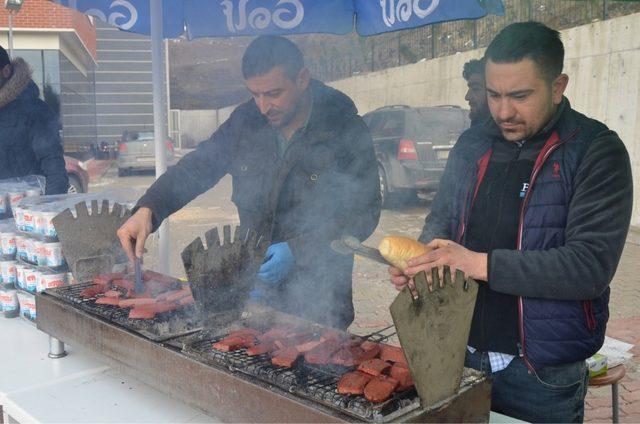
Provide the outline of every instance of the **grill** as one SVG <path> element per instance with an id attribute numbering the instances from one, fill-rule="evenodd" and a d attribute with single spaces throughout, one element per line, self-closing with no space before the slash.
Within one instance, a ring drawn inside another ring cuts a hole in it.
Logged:
<path id="1" fill-rule="evenodd" d="M 110 305 L 95 304 L 97 297 L 89 298 L 82 297 L 80 294 L 84 289 L 94 284 L 88 283 L 60 287 L 46 290 L 48 294 L 72 304 L 83 310 L 128 329 L 156 342 L 162 342 L 177 337 L 193 333 L 200 329 L 195 313 L 193 305 L 174 311 L 158 315 L 153 319 L 128 319 L 129 310 Z"/>
<path id="2" fill-rule="evenodd" d="M 249 357 L 244 350 L 223 352 L 213 349 L 212 344 L 227 335 L 231 329 L 209 329 L 178 337 L 179 331 L 195 327 L 188 324 L 175 312 L 166 317 L 160 315 L 154 320 L 130 320 L 114 307 L 94 304 L 91 299 L 82 299 L 78 294 L 86 285 L 53 289 L 37 294 L 38 328 L 56 338 L 80 348 L 88 349 L 112 364 L 125 367 L 129 373 L 150 385 L 202 410 L 224 421 L 259 422 L 389 422 L 393 421 L 414 422 L 483 422 L 488 420 L 490 401 L 490 385 L 482 374 L 472 370 L 465 370 L 459 393 L 437 404 L 423 408 L 414 390 L 396 394 L 384 403 L 374 404 L 359 396 L 346 396 L 336 393 L 337 380 L 349 368 L 334 366 L 316 366 L 300 361 L 291 370 L 272 365 L 267 355 Z M 254 316 L 235 323 L 255 328 L 254 322 L 268 323 L 269 318 Z"/>
<path id="3" fill-rule="evenodd" d="M 212 331 L 204 330 L 193 336 L 184 339 L 182 342 L 184 354 L 208 364 L 225 368 L 233 372 L 239 372 L 276 386 L 288 392 L 338 410 L 343 413 L 363 421 L 385 421 L 385 417 L 400 411 L 407 412 L 420 407 L 420 401 L 414 389 L 401 393 L 396 393 L 388 400 L 382 403 L 375 404 L 367 400 L 362 396 L 350 396 L 337 393 L 337 384 L 341 376 L 347 372 L 352 371 L 356 368 L 333 365 L 322 366 L 310 364 L 300 360 L 290 369 L 272 365 L 270 355 L 248 356 L 245 349 L 228 352 L 213 349 L 212 344 L 226 337 L 229 334 L 215 335 Z"/>

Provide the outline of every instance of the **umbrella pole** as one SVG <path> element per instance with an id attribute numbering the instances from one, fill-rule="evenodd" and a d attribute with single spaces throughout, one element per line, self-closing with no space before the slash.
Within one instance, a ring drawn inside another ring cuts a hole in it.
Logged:
<path id="1" fill-rule="evenodd" d="M 167 139 L 165 134 L 166 122 L 164 114 L 163 95 L 162 96 L 163 84 L 163 56 L 162 52 L 163 34 L 163 0 L 150 0 L 151 24 L 151 38 L 152 50 L 151 54 L 152 70 L 153 101 L 155 156 L 155 167 L 156 179 L 160 177 L 166 170 L 166 148 L 165 143 Z M 157 233 L 159 238 L 158 243 L 158 260 L 157 265 L 159 271 L 166 274 L 170 274 L 169 253 L 169 233 L 168 220 L 165 220 L 161 225 Z"/>

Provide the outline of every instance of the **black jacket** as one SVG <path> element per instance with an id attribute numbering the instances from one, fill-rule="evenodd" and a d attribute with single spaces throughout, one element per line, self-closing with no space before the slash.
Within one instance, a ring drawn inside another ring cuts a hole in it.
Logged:
<path id="1" fill-rule="evenodd" d="M 473 248 L 489 251 L 487 288 L 495 292 L 518 297 L 518 325 L 520 345 L 524 359 L 531 368 L 574 362 L 589 357 L 601 347 L 608 317 L 609 284 L 617 268 L 629 226 L 633 202 L 633 187 L 629 156 L 621 139 L 604 125 L 573 110 L 566 99 L 556 122 L 539 134 L 548 139 L 536 160 L 518 217 L 517 247 L 510 248 L 498 245 Z M 436 237 L 454 239 L 468 246 L 469 213 L 479 204 L 473 201 L 474 187 L 488 175 L 494 139 L 500 136 L 496 125 L 490 122 L 486 126 L 472 127 L 462 135 L 452 150 L 436 197 L 421 236 L 421 240 L 428 241 Z M 503 232 L 510 228 L 498 228 Z"/>
<path id="2" fill-rule="evenodd" d="M 59 119 L 39 97 L 38 86 L 30 79 L 31 72 L 25 61 L 19 58 L 13 61 L 14 72 L 10 79 L 0 88 L 0 179 L 37 175 L 46 176 L 46 194 L 57 194 L 66 193 L 68 188 L 68 179 L 65 167 L 62 144 L 59 135 Z"/>
<path id="3" fill-rule="evenodd" d="M 317 81 L 311 81 L 313 105 L 309 121 L 300 138 L 291 144 L 282 158 L 278 153 L 276 133 L 251 100 L 237 107 L 228 120 L 211 136 L 154 183 L 137 205 L 149 207 L 154 213 L 154 227 L 171 214 L 214 185 L 227 173 L 233 176 L 233 201 L 237 206 L 242 227 L 255 229 L 274 243 L 287 241 L 296 260 L 294 269 L 283 283 L 268 294 L 268 303 L 281 310 L 324 324 L 344 328 L 352 322 L 354 315 L 352 300 L 352 257 L 336 254 L 330 248 L 330 242 L 343 234 L 351 234 L 361 240 L 366 239 L 376 227 L 380 212 L 379 184 L 375 156 L 369 132 L 351 100 L 344 94 Z"/>

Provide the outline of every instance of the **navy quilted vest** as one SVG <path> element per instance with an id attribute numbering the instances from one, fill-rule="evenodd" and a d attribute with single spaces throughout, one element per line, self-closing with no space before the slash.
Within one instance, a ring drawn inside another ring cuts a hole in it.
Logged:
<path id="1" fill-rule="evenodd" d="M 568 125 L 563 125 L 561 130 L 554 133 L 542 150 L 534 168 L 530 187 L 527 194 L 520 220 L 519 249 L 524 250 L 547 250 L 564 245 L 565 240 L 564 233 L 569 205 L 573 192 L 573 179 L 588 144 L 597 134 L 607 129 L 602 123 L 588 119 L 580 119 L 580 126 L 569 125 L 571 132 L 565 130 Z M 530 368 L 538 369 L 544 366 L 575 362 L 592 356 L 603 344 L 608 316 L 609 288 L 597 298 L 587 301 L 572 301 L 529 298 L 519 298 L 519 319 L 520 337 L 524 358 Z M 466 140 L 468 162 L 458 170 L 461 183 L 456 185 L 452 206 L 450 234 L 457 234 L 457 240 L 464 244 L 465 227 L 477 188 L 482 180 L 491 155 L 490 140 L 477 134 L 465 134 L 475 140 Z M 578 114 L 574 110 L 568 114 Z"/>

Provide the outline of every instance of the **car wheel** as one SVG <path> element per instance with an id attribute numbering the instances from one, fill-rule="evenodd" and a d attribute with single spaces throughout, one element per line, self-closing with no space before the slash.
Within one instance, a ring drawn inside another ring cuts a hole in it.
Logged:
<path id="1" fill-rule="evenodd" d="M 121 177 L 130 175 L 130 170 L 123 168 L 118 168 L 118 176 Z"/>
<path id="2" fill-rule="evenodd" d="M 79 179 L 72 175 L 68 175 L 69 183 L 68 193 L 73 194 L 84 193 L 83 188 L 81 183 Z"/>

